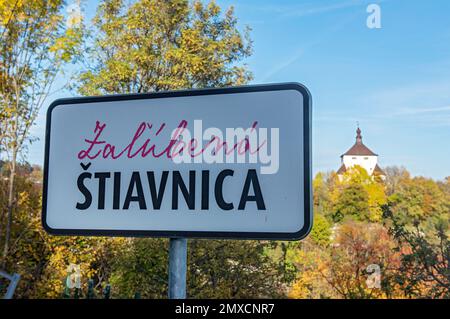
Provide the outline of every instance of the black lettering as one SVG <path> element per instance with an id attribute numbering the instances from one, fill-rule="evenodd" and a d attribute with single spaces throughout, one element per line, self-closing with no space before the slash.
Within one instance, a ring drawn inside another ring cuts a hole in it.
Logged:
<path id="1" fill-rule="evenodd" d="M 127 193 L 124 204 L 123 209 L 129 209 L 130 203 L 131 202 L 136 200 L 139 204 L 139 208 L 141 209 L 145 209 L 147 208 L 143 191 L 141 180 L 139 173 L 140 172 L 133 172 L 131 178 Z M 134 188 L 136 188 L 137 192 L 137 196 L 133 196 Z"/>
<path id="2" fill-rule="evenodd" d="M 156 190 L 156 185 L 154 173 L 153 171 L 149 171 L 148 173 L 147 171 L 147 176 L 151 194 L 153 206 L 153 209 L 160 209 L 165 189 L 168 177 L 169 172 L 167 171 L 163 171 L 162 174 L 161 180 L 160 182 L 159 191 Z"/>
<path id="3" fill-rule="evenodd" d="M 106 179 L 111 177 L 109 172 L 99 172 L 94 174 L 94 177 L 98 179 L 99 180 L 98 197 L 98 209 L 104 209 L 105 207 L 105 191 Z"/>
<path id="4" fill-rule="evenodd" d="M 232 210 L 234 207 L 233 203 L 226 203 L 223 197 L 223 182 L 225 178 L 225 177 L 234 175 L 234 171 L 229 169 L 225 170 L 221 171 L 217 177 L 215 184 L 215 195 L 216 201 L 219 207 L 224 210 Z"/>
<path id="5" fill-rule="evenodd" d="M 115 172 L 114 175 L 113 203 L 113 209 L 116 210 L 120 209 L 120 196 L 121 178 L 121 173 L 119 172 Z"/>
<path id="6" fill-rule="evenodd" d="M 80 174 L 77 180 L 77 184 L 78 188 L 83 195 L 84 195 L 85 199 L 83 203 L 78 203 L 77 201 L 76 208 L 80 210 L 85 210 L 89 208 L 92 202 L 92 196 L 89 190 L 84 184 L 84 180 L 88 178 L 89 180 L 92 176 L 92 174 L 88 172 L 85 172 Z"/>
<path id="7" fill-rule="evenodd" d="M 202 186 L 201 205 L 201 209 L 204 210 L 208 210 L 209 208 L 209 171 L 205 170 L 203 171 L 202 172 Z"/>
<path id="8" fill-rule="evenodd" d="M 247 174 L 238 209 L 240 210 L 244 210 L 247 202 L 250 201 L 256 201 L 257 206 L 258 210 L 266 210 L 265 206 L 257 174 L 255 169 L 250 169 Z M 251 196 L 249 195 L 250 185 L 252 185 L 255 195 Z"/>
<path id="9" fill-rule="evenodd" d="M 180 189 L 183 195 L 187 205 L 190 210 L 195 209 L 195 171 L 189 171 L 189 191 L 188 191 L 179 171 L 173 171 L 172 192 L 172 209 L 178 209 L 178 190 Z"/>

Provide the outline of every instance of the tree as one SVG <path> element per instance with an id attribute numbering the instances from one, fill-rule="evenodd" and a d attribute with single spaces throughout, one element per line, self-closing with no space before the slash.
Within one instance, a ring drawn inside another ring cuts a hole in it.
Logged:
<path id="1" fill-rule="evenodd" d="M 240 298 L 279 297 L 281 289 L 280 274 L 276 266 L 264 252 L 265 246 L 259 242 L 253 241 L 248 242 L 211 240 L 207 241 L 195 240 L 189 240 L 187 290 L 189 298 Z M 115 297 L 130 298 L 137 292 L 144 298 L 167 298 L 167 266 L 168 249 L 167 240 L 143 239 L 134 242 L 134 245 L 123 246 L 114 259 L 111 266 L 112 270 L 110 279 Z"/>
<path id="2" fill-rule="evenodd" d="M 30 171 L 31 165 L 17 164 L 17 175 L 15 179 L 14 196 L 17 200 L 15 207 L 14 222 L 11 226 L 11 243 L 9 247 L 8 257 L 5 261 L 6 269 L 13 269 L 22 276 L 15 293 L 18 298 L 53 298 L 60 297 L 63 289 L 68 266 L 72 263 L 80 265 L 83 278 L 93 275 L 97 271 L 93 266 L 97 258 L 98 248 L 97 239 L 87 238 L 48 236 L 42 227 L 41 220 L 41 196 L 42 192 L 41 183 L 36 183 L 33 179 L 35 168 Z M 8 204 L 8 181 L 2 178 L 9 175 L 9 167 L 0 180 L 0 209 L 6 209 Z"/>
<path id="3" fill-rule="evenodd" d="M 381 206 L 385 204 L 387 200 L 385 192 L 385 187 L 382 181 L 368 174 L 365 169 L 360 166 L 356 165 L 345 172 L 342 177 L 342 180 L 335 178 L 335 185 L 332 197 L 334 201 L 334 211 L 333 220 L 338 222 L 344 218 L 349 217 L 355 220 L 374 222 L 380 222 L 382 217 L 382 211 Z"/>
<path id="4" fill-rule="evenodd" d="M 369 224 L 362 222 L 346 221 L 336 229 L 335 239 L 330 247 L 324 249 L 308 242 L 306 247 L 298 252 L 298 257 L 296 262 L 298 269 L 298 276 L 291 289 L 290 296 L 294 298 L 343 298 L 347 299 L 362 298 L 391 298 L 404 296 L 402 291 L 393 278 L 400 263 L 400 253 L 395 250 L 396 244 L 389 234 L 386 228 L 378 224 Z M 370 265 L 376 265 L 380 271 L 379 286 L 369 286 L 367 281 L 371 274 Z"/>
<path id="5" fill-rule="evenodd" d="M 405 181 L 410 179 L 410 173 L 404 167 L 392 166 L 388 166 L 390 167 L 385 167 L 384 170 L 386 174 L 386 178 L 385 182 L 386 186 L 386 195 L 389 196 L 395 193 L 399 190 L 400 185 Z"/>
<path id="6" fill-rule="evenodd" d="M 422 177 L 406 178 L 399 184 L 396 192 L 389 197 L 389 206 L 393 213 L 397 218 L 401 219 L 403 223 L 411 225 L 415 223 L 422 223 L 427 220 L 431 221 L 444 215 L 447 215 L 450 210 L 450 195 L 445 192 L 445 186 L 441 187 L 433 180 Z"/>
<path id="7" fill-rule="evenodd" d="M 392 280 L 393 275 L 399 263 L 400 253 L 394 250 L 395 244 L 388 232 L 382 225 L 350 222 L 340 226 L 336 239 L 336 247 L 331 251 L 330 258 L 326 261 L 326 265 L 323 269 L 322 275 L 340 297 L 345 298 L 384 298 L 401 297 L 402 294 L 398 287 Z M 377 265 L 380 270 L 380 287 L 371 287 L 367 285 L 367 280 L 371 273 L 367 270 L 369 265 Z"/>
<path id="8" fill-rule="evenodd" d="M 331 191 L 329 183 L 327 180 L 331 178 L 328 174 L 328 176 L 320 172 L 314 177 L 312 185 L 313 189 L 313 203 L 314 211 L 321 214 L 326 215 L 330 213 L 332 209 L 331 195 Z"/>
<path id="9" fill-rule="evenodd" d="M 168 273 L 167 268 L 168 246 L 167 240 L 159 239 L 142 239 L 121 246 L 114 259 L 109 260 L 110 263 L 111 273 L 108 279 L 112 286 L 112 292 L 113 296 L 121 298 L 132 298 L 137 292 L 144 298 L 167 298 L 167 289 Z"/>
<path id="10" fill-rule="evenodd" d="M 331 241 L 331 237 L 332 233 L 331 226 L 327 219 L 321 215 L 320 214 L 316 214 L 314 220 L 313 228 L 312 229 L 310 235 L 311 239 L 318 245 L 324 247 L 328 246 L 329 245 Z"/>
<path id="11" fill-rule="evenodd" d="M 402 218 L 397 216 L 388 205 L 384 209 L 385 222 L 388 226 L 392 235 L 398 242 L 403 251 L 401 258 L 401 264 L 395 277 L 397 281 L 401 284 L 406 295 L 410 297 L 429 298 L 450 298 L 450 244 L 449 228 L 450 212 L 447 212 L 446 216 L 434 223 L 434 229 L 427 231 L 423 221 L 416 220 L 413 227 L 408 227 Z"/>
<path id="12" fill-rule="evenodd" d="M 90 70 L 80 74 L 80 82 L 77 88 L 82 95 L 95 95 L 113 93 L 136 93 L 185 88 L 226 86 L 246 83 L 252 77 L 245 66 L 237 65 L 241 60 L 251 54 L 251 44 L 247 28 L 242 36 L 236 27 L 237 23 L 232 6 L 222 15 L 220 7 L 213 2 L 206 5 L 199 1 L 195 1 L 191 4 L 186 0 L 139 0 L 128 6 L 121 0 L 106 0 L 101 3 L 93 22 L 94 27 L 91 33 L 90 52 L 86 62 Z"/>
<path id="13" fill-rule="evenodd" d="M 194 298 L 276 298 L 282 296 L 283 289 L 281 280 L 282 274 L 274 262 L 266 253 L 267 243 L 258 241 L 242 241 L 214 240 L 210 241 L 192 240 L 189 245 L 188 282 L 188 296 Z"/>
<path id="14" fill-rule="evenodd" d="M 339 196 L 335 205 L 335 212 L 333 218 L 335 222 L 339 222 L 348 217 L 352 218 L 356 220 L 367 220 L 369 217 L 369 206 L 368 201 L 369 197 L 366 191 L 362 185 L 356 183 L 352 183 L 346 186 L 345 185 Z"/>
<path id="15" fill-rule="evenodd" d="M 41 190 L 39 186 L 29 180 L 28 175 L 29 173 L 26 165 L 18 165 L 17 170 L 17 175 L 15 180 L 14 195 L 17 200 L 15 207 L 15 215 L 14 222 L 11 226 L 11 243 L 9 247 L 9 254 L 4 265 L 6 269 L 14 269 L 14 272 L 21 274 L 21 279 L 16 291 L 16 296 L 22 296 L 27 294 L 23 293 L 29 288 L 33 287 L 34 277 L 38 271 L 39 265 L 45 255 L 45 249 L 41 239 L 43 231 L 40 224 Z M 9 165 L 6 164 L 0 174 L 0 211 L 6 211 L 8 207 L 8 196 L 9 184 L 5 177 L 9 175 Z"/>
<path id="16" fill-rule="evenodd" d="M 322 275 L 323 269 L 326 265 L 324 261 L 328 258 L 329 250 L 322 247 L 318 246 L 307 238 L 302 242 L 301 249 L 296 250 L 293 259 L 297 271 L 295 279 L 292 283 L 288 295 L 290 298 L 299 299 L 307 299 L 328 298 L 337 297 L 337 295 Z"/>
<path id="17" fill-rule="evenodd" d="M 0 5 L 0 33 L 1 37 L 0 48 L 0 117 L 1 125 L 0 140 L 1 144 L 0 151 L 4 151 L 9 160 L 10 168 L 8 195 L 8 205 L 6 215 L 6 225 L 3 252 L 3 265 L 8 255 L 14 206 L 17 200 L 14 196 L 17 157 L 30 139 L 29 132 L 41 107 L 49 93 L 56 76 L 64 64 L 71 60 L 81 39 L 80 27 L 65 29 L 62 11 L 64 4 L 63 0 L 1 0 Z"/>

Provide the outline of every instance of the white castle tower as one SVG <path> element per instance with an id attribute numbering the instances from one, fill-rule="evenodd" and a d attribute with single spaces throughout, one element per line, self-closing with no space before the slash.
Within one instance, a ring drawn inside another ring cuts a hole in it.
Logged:
<path id="1" fill-rule="evenodd" d="M 383 179 L 385 178 L 385 174 L 383 170 L 378 166 L 378 155 L 371 151 L 368 147 L 363 144 L 362 140 L 361 131 L 359 126 L 356 131 L 356 141 L 354 145 L 346 152 L 341 156 L 341 165 L 337 173 L 340 177 L 350 168 L 356 165 L 358 165 L 364 168 L 370 176 L 379 176 Z"/>

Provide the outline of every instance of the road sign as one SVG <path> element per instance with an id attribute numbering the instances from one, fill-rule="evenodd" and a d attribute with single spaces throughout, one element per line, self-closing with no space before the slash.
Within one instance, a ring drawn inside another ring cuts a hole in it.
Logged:
<path id="1" fill-rule="evenodd" d="M 63 235 L 144 236 L 182 238 L 187 237 L 269 239 L 300 239 L 308 234 L 312 222 L 311 199 L 311 96 L 304 86 L 294 83 L 166 92 L 158 93 L 60 99 L 51 104 L 47 113 L 43 201 L 43 225 L 49 233 Z"/>

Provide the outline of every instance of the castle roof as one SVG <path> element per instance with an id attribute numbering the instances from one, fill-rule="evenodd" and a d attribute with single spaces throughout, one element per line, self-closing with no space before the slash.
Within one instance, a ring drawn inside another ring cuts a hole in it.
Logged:
<path id="1" fill-rule="evenodd" d="M 342 164 L 339 169 L 338 168 L 337 174 L 340 175 L 344 174 L 346 172 L 346 168 L 344 164 Z"/>
<path id="2" fill-rule="evenodd" d="M 378 164 L 377 163 L 374 169 L 372 174 L 374 175 L 381 176 L 386 176 L 386 173 L 380 168 Z M 342 164 L 336 173 L 338 175 L 344 175 L 342 174 L 346 173 L 347 169 L 344 164 Z"/>
<path id="3" fill-rule="evenodd" d="M 386 176 L 386 174 L 378 165 L 377 163 L 376 165 L 373 172 L 374 175 L 381 175 Z"/>
<path id="4" fill-rule="evenodd" d="M 373 152 L 366 146 L 362 143 L 362 139 L 361 132 L 360 128 L 358 126 L 356 133 L 357 133 L 356 140 L 355 144 L 346 152 L 342 155 L 341 156 L 341 157 L 346 155 L 365 156 L 379 156 Z"/>

